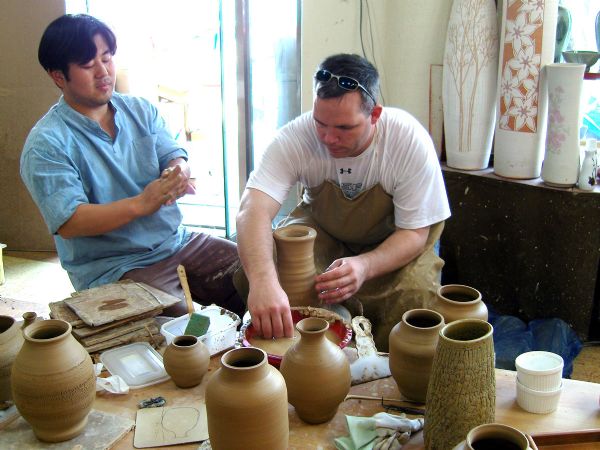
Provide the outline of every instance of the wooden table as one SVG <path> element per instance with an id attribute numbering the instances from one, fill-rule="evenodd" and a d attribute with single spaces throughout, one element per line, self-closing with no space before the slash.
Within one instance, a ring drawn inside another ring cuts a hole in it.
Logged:
<path id="1" fill-rule="evenodd" d="M 600 428 L 600 384 L 571 380 L 564 380 L 564 386 L 558 409 L 553 413 L 542 415 L 527 413 L 517 405 L 515 387 L 516 372 L 496 369 L 497 384 L 496 421 L 513 426 L 524 432 L 532 434 L 547 432 L 572 431 Z M 368 417 L 384 410 L 379 401 L 361 400 L 347 400 L 341 404 L 337 414 L 330 422 L 318 425 L 309 425 L 301 421 L 296 414 L 293 407 L 289 407 L 290 432 L 289 449 L 335 449 L 333 438 L 348 434 L 344 415 L 364 416 Z M 186 406 L 203 402 L 207 380 L 220 365 L 220 356 L 216 356 L 211 359 L 209 372 L 199 386 L 189 389 L 178 389 L 171 380 L 147 388 L 132 390 L 126 395 L 98 394 L 94 405 L 95 409 L 123 416 L 135 420 L 137 405 L 141 400 L 160 395 L 167 399 L 167 406 Z M 350 394 L 401 398 L 394 380 L 390 377 L 351 387 Z M 423 449 L 422 432 L 418 432 L 402 450 Z M 115 446 L 116 449 L 133 449 L 133 431 Z M 199 443 L 176 446 L 181 449 L 197 449 Z"/>

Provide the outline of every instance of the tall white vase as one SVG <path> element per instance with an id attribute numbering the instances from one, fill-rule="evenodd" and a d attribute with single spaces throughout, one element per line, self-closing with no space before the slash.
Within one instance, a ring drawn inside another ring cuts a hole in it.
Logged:
<path id="1" fill-rule="evenodd" d="M 478 170 L 487 168 L 490 156 L 495 123 L 495 107 L 497 95 L 498 47 L 498 30 L 495 0 L 454 0 L 451 11 L 445 45 L 442 89 L 444 124 L 447 166 L 455 168 L 469 170 Z"/>
<path id="2" fill-rule="evenodd" d="M 544 183 L 552 186 L 567 187 L 573 186 L 578 179 L 580 161 L 579 130 L 581 123 L 581 110 L 580 106 L 585 64 L 565 63 L 561 64 L 550 64 L 545 67 L 546 75 L 546 86 L 544 94 L 548 97 L 548 112 L 547 129 L 545 145 L 545 155 L 542 168 L 542 178 Z"/>
<path id="3" fill-rule="evenodd" d="M 498 121 L 496 125 L 494 148 L 494 170 L 496 174 L 507 178 L 530 179 L 539 177 L 543 158 L 547 110 L 547 103 L 544 97 L 540 95 L 540 83 L 543 76 L 542 67 L 553 62 L 558 11 L 558 0 L 503 0 L 503 6 L 498 81 L 499 86 L 498 111 Z"/>

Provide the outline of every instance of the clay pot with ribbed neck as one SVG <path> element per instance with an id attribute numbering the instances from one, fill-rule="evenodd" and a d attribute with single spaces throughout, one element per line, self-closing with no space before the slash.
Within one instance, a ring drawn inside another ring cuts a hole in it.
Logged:
<path id="1" fill-rule="evenodd" d="M 426 398 L 431 369 L 439 337 L 439 333 L 445 324 L 443 316 L 436 311 L 425 309 L 414 309 L 406 312 L 399 323 L 394 326 L 389 335 L 389 360 L 390 370 L 401 394 L 407 399 L 424 403 Z"/>
<path id="2" fill-rule="evenodd" d="M 287 393 L 284 378 L 273 366 L 269 365 L 266 352 L 254 347 L 242 347 L 227 351 L 221 358 L 221 367 L 209 378 L 206 388 L 206 401 L 208 428 L 212 450 L 284 450 L 288 448 L 289 432 L 288 407 Z"/>
<path id="3" fill-rule="evenodd" d="M 289 225 L 278 229 L 273 232 L 276 248 L 276 265 L 281 286 L 288 296 L 290 306 L 316 306 L 320 304 L 315 288 L 315 280 L 316 270 L 314 260 L 314 244 L 317 233 L 313 228 L 302 225 Z"/>
<path id="4" fill-rule="evenodd" d="M 168 345 L 163 354 L 163 363 L 166 371 L 170 376 L 174 383 L 180 388 L 191 388 L 201 383 L 204 376 L 208 370 L 210 359 L 210 354 L 206 345 L 195 336 L 191 335 L 182 335 L 174 338 L 172 342 Z"/>
<path id="5" fill-rule="evenodd" d="M 349 363 L 343 351 L 326 337 L 326 332 L 330 325 L 324 318 L 310 317 L 297 322 L 296 327 L 300 335 L 300 340 L 291 346 L 284 355 L 281 362 L 280 370 L 286 381 L 289 403 L 293 405 L 299 417 L 307 423 L 317 424 L 329 421 L 334 417 L 340 404 L 348 393 L 351 385 L 351 377 Z"/>
<path id="6" fill-rule="evenodd" d="M 71 324 L 62 320 L 43 320 L 30 324 L 23 332 L 24 342 L 14 361 L 11 374 L 13 399 L 20 414 L 31 426 L 35 435 L 39 440 L 47 442 L 62 442 L 76 437 L 83 431 L 95 397 L 96 378 L 91 358 L 84 348 L 71 334 Z"/>
<path id="7" fill-rule="evenodd" d="M 470 318 L 488 320 L 488 311 L 487 307 L 483 301 L 481 293 L 476 289 L 469 286 L 458 284 L 447 284 L 439 287 L 435 296 L 429 303 L 428 308 L 436 311 L 442 314 L 446 323 L 447 324 L 456 320 Z"/>
<path id="8" fill-rule="evenodd" d="M 9 316 L 0 315 L 0 402 L 7 401 L 12 399 L 11 384 L 11 373 L 12 365 L 23 343 L 22 330 L 36 319 L 36 313 L 32 312 L 23 313 L 24 320 L 22 324 L 15 319 Z"/>

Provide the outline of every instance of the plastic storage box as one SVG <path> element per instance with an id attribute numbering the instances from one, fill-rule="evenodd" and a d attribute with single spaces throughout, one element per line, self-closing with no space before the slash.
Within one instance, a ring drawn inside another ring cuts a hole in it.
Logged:
<path id="1" fill-rule="evenodd" d="M 234 346 L 237 338 L 237 328 L 241 321 L 238 315 L 230 311 L 215 305 L 210 305 L 194 312 L 210 318 L 210 325 L 205 335 L 198 338 L 207 346 L 211 356 L 221 352 Z M 161 326 L 161 332 L 165 337 L 167 345 L 171 343 L 175 336 L 183 335 L 189 321 L 189 313 L 167 322 Z"/>

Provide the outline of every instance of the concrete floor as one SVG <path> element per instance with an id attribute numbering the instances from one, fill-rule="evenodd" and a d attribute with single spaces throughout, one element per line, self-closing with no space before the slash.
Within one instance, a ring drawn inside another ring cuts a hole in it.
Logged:
<path id="1" fill-rule="evenodd" d="M 6 281 L 0 288 L 0 313 L 9 315 L 13 307 L 6 299 L 13 299 L 26 302 L 31 309 L 41 314 L 48 310 L 46 305 L 50 302 L 58 301 L 68 297 L 73 290 L 72 286 L 65 271 L 61 268 L 56 254 L 52 252 L 23 252 L 9 251 L 5 249 L 3 253 L 4 267 Z M 579 380 L 600 383 L 600 346 L 590 344 L 585 346 L 574 362 L 572 378 Z"/>

